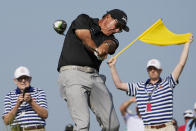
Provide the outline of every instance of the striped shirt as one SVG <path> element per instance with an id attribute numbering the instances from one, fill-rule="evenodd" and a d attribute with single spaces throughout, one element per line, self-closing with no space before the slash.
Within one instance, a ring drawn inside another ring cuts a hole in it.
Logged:
<path id="1" fill-rule="evenodd" d="M 32 126 L 43 125 L 45 126 L 45 120 L 40 117 L 27 102 L 23 102 L 18 109 L 17 113 L 12 123 L 9 123 L 13 126 L 15 125 L 19 125 L 22 127 L 28 127 Z M 4 111 L 3 116 L 9 113 L 15 106 L 18 98 L 21 92 L 20 92 L 19 88 L 16 89 L 10 92 L 5 96 L 4 101 Z M 29 87 L 28 92 L 29 93 L 30 93 L 33 100 L 40 106 L 45 108 L 46 109 L 48 108 L 47 105 L 46 95 L 44 91 L 40 89 L 31 87 Z"/>
<path id="2" fill-rule="evenodd" d="M 164 80 L 163 80 L 160 78 L 158 82 L 154 84 L 151 84 L 149 79 L 145 82 L 132 83 L 128 83 L 128 95 L 132 96 L 136 96 L 137 104 L 140 113 L 144 122 L 144 125 L 151 125 L 162 124 L 171 121 L 173 116 L 173 89 L 177 84 L 179 82 L 174 81 L 172 75 L 170 75 Z M 151 107 L 146 107 L 150 104 Z M 150 108 L 150 110 L 147 110 L 147 108 Z"/>

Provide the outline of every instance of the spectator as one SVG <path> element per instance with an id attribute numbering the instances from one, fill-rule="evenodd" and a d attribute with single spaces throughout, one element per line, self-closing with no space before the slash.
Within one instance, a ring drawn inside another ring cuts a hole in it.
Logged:
<path id="1" fill-rule="evenodd" d="M 172 122 L 174 126 L 175 130 L 176 131 L 178 130 L 178 125 L 176 120 L 174 119 L 173 118 Z"/>
<path id="2" fill-rule="evenodd" d="M 17 86 L 18 87 L 14 90 L 9 92 L 5 97 L 4 102 L 4 106 L 5 110 L 2 117 L 6 125 L 10 125 L 12 131 L 25 131 L 29 130 L 34 131 L 45 131 L 45 127 L 46 123 L 45 120 L 48 116 L 47 104 L 46 95 L 44 91 L 40 89 L 36 88 L 35 88 L 30 85 L 32 78 L 29 71 L 26 67 L 20 67 L 16 69 L 15 74 L 14 81 Z"/>
<path id="3" fill-rule="evenodd" d="M 129 96 L 136 96 L 138 108 L 145 126 L 145 131 L 152 131 L 156 130 L 163 131 L 175 131 L 175 129 L 172 122 L 173 116 L 173 92 L 175 87 L 178 83 L 178 80 L 184 67 L 188 57 L 189 48 L 191 43 L 193 39 L 192 35 L 189 41 L 188 42 L 184 44 L 184 48 L 181 54 L 180 60 L 179 62 L 174 69 L 173 72 L 164 79 L 160 77 L 162 70 L 160 62 L 156 59 L 152 59 L 148 61 L 147 66 L 147 72 L 150 78 L 145 81 L 137 82 L 138 83 L 130 82 L 132 83 L 126 82 L 122 82 L 118 74 L 115 66 L 116 60 L 115 58 L 111 58 L 108 62 L 111 71 L 112 77 L 112 78 L 117 89 L 123 90 L 127 92 Z"/>
<path id="4" fill-rule="evenodd" d="M 188 121 L 186 127 L 185 131 L 196 131 L 196 117 L 194 117 L 194 118 Z M 196 102 L 194 105 L 194 110 L 196 114 Z"/>
<path id="5" fill-rule="evenodd" d="M 193 111 L 189 109 L 190 110 L 187 110 L 184 112 L 184 116 L 185 124 L 180 126 L 178 129 L 178 131 L 185 131 L 186 126 L 188 121 L 194 117 Z"/>
<path id="6" fill-rule="evenodd" d="M 120 107 L 120 110 L 123 117 L 125 121 L 126 125 L 126 127 L 127 131 L 144 131 L 144 125 L 140 114 L 138 110 L 138 107 L 136 107 L 136 112 L 137 114 L 135 115 L 128 110 L 128 107 L 132 105 L 131 104 L 136 102 L 136 98 L 134 97 L 130 98 L 127 102 L 126 100 Z"/>

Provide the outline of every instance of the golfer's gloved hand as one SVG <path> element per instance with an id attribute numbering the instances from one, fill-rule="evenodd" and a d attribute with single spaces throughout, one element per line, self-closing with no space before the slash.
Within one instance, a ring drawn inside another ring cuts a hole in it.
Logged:
<path id="1" fill-rule="evenodd" d="M 98 54 L 95 50 L 94 53 L 95 57 L 96 56 L 98 60 L 102 61 L 107 58 L 107 54 L 106 56 L 102 56 L 102 57 L 98 55 Z"/>

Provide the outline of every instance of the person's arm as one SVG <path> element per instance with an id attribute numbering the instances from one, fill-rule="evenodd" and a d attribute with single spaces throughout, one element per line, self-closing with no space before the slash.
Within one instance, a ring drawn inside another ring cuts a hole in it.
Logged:
<path id="1" fill-rule="evenodd" d="M 23 101 L 24 99 L 23 100 L 23 96 L 24 95 L 20 94 L 17 100 L 17 102 L 14 108 L 7 114 L 3 116 L 4 123 L 7 125 L 11 124 L 15 117 L 17 113 L 18 109 Z"/>
<path id="2" fill-rule="evenodd" d="M 33 109 L 41 118 L 46 119 L 48 116 L 48 110 L 41 106 L 36 103 L 32 98 L 30 94 L 31 93 L 25 93 L 24 100 L 30 104 Z"/>
<path id="3" fill-rule="evenodd" d="M 82 42 L 86 47 L 92 51 L 97 49 L 97 47 L 94 41 L 92 40 L 90 30 L 86 29 L 76 29 L 75 32 L 77 36 Z M 93 50 L 91 50 L 92 47 Z M 88 48 L 89 47 L 91 48 Z"/>
<path id="4" fill-rule="evenodd" d="M 128 83 L 123 83 L 120 79 L 119 75 L 118 74 L 115 66 L 116 60 L 115 58 L 111 58 L 108 62 L 108 64 L 110 68 L 112 76 L 112 78 L 117 89 L 124 90 L 124 91 L 128 91 Z"/>
<path id="5" fill-rule="evenodd" d="M 87 49 L 93 52 L 94 52 L 94 49 L 95 51 L 97 47 L 94 41 L 92 40 L 91 35 L 91 27 L 89 25 L 89 21 L 90 23 L 91 19 L 88 15 L 84 14 L 80 14 L 72 23 L 72 30 L 78 38 L 79 39 L 80 39 Z M 93 31 L 97 31 L 98 29 L 93 28 Z"/>
<path id="6" fill-rule="evenodd" d="M 124 102 L 120 107 L 120 111 L 123 117 L 124 115 L 125 117 L 127 109 L 131 104 L 136 102 L 136 97 L 133 97 L 127 101 Z"/>
<path id="7" fill-rule="evenodd" d="M 92 52 L 96 51 L 98 54 L 98 56 L 102 56 L 100 57 L 107 55 L 109 52 L 111 48 L 110 48 L 111 46 L 107 44 L 111 44 L 112 46 L 113 42 L 114 41 L 108 41 L 107 43 L 105 42 L 98 47 L 96 45 L 94 41 L 92 40 L 90 30 L 86 29 L 76 29 L 75 32 L 77 36 L 87 48 L 88 49 L 92 51 Z"/>
<path id="8" fill-rule="evenodd" d="M 189 42 L 188 42 L 184 44 L 184 48 L 181 55 L 179 62 L 175 68 L 172 73 L 172 75 L 175 81 L 177 81 L 179 79 L 181 72 L 182 72 L 187 60 L 188 56 L 188 55 L 190 44 L 193 40 L 193 36 L 191 35 Z"/>

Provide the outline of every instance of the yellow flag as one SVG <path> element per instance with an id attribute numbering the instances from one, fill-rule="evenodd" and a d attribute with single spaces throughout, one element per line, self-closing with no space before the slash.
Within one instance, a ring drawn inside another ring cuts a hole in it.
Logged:
<path id="1" fill-rule="evenodd" d="M 140 36 L 139 39 L 140 40 L 143 42 L 155 45 L 164 46 L 172 45 L 177 44 L 183 44 L 189 41 L 189 39 L 191 35 L 191 33 L 181 34 L 176 34 L 172 32 L 168 29 L 167 28 L 163 23 L 161 19 L 159 19 L 159 20 L 143 33 L 144 34 Z"/>
<path id="2" fill-rule="evenodd" d="M 181 34 L 176 34 L 168 30 L 166 26 L 163 23 L 161 19 L 160 19 L 156 22 L 143 33 L 139 36 L 133 41 L 123 49 L 116 55 L 113 57 L 116 58 L 129 47 L 135 42 L 138 40 L 140 40 L 146 43 L 161 46 L 165 46 L 177 44 L 183 44 L 189 41 L 189 39 L 191 35 L 191 33 Z"/>

